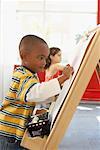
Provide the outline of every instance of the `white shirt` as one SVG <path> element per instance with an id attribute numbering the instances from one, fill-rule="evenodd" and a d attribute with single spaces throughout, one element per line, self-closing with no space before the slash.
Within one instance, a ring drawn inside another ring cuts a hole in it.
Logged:
<path id="1" fill-rule="evenodd" d="M 33 102 L 41 103 L 42 102 L 43 103 L 45 101 L 49 101 L 49 98 L 56 95 L 60 93 L 61 90 L 59 82 L 57 78 L 50 80 L 47 82 L 38 83 L 33 86 L 27 94 L 26 96 L 26 100 L 29 102 L 35 101 Z"/>

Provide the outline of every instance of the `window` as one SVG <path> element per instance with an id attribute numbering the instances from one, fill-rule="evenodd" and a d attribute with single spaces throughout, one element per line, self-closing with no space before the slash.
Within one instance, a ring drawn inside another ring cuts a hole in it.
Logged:
<path id="1" fill-rule="evenodd" d="M 97 21 L 96 22 L 97 16 L 97 0 L 31 0 L 30 2 L 26 1 L 19 1 L 17 6 L 17 10 L 16 12 L 19 29 L 19 33 L 17 34 L 28 34 L 30 33 L 38 35 L 42 37 L 46 40 L 50 47 L 52 46 L 56 46 L 62 49 L 63 58 L 63 62 L 69 62 L 71 58 L 74 54 L 73 49 L 75 45 L 77 36 L 79 34 L 83 34 L 83 32 L 95 26 Z"/>

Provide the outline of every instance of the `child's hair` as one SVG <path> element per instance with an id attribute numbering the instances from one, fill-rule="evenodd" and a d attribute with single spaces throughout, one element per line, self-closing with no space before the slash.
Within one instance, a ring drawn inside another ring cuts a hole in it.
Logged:
<path id="1" fill-rule="evenodd" d="M 35 35 L 25 35 L 21 40 L 19 44 L 19 51 L 23 50 L 30 51 L 35 44 L 36 46 L 36 44 L 41 42 L 46 44 L 47 46 L 47 43 L 45 42 L 46 41 L 41 38 Z"/>
<path id="2" fill-rule="evenodd" d="M 45 69 L 49 68 L 51 64 L 51 58 L 50 57 L 51 55 L 54 56 L 59 52 L 62 50 L 56 47 L 51 47 L 50 49 L 50 53 L 46 61 Z"/>

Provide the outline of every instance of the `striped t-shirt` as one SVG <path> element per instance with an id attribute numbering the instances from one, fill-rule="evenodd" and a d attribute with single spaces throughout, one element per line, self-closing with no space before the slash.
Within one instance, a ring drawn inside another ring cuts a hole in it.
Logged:
<path id="1" fill-rule="evenodd" d="M 13 137 L 18 140 L 21 140 L 23 136 L 27 123 L 28 117 L 31 115 L 35 105 L 35 102 L 27 102 L 26 99 L 26 95 L 29 91 L 31 87 L 35 84 L 39 82 L 38 79 L 35 74 L 34 74 L 25 68 L 26 67 L 21 66 L 17 68 L 16 68 L 13 74 L 12 81 L 8 92 L 0 107 L 0 135 L 8 136 L 9 137 Z"/>

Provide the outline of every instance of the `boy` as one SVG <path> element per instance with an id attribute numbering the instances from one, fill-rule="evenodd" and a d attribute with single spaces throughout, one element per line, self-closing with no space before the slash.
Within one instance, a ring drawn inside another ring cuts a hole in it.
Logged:
<path id="1" fill-rule="evenodd" d="M 7 94 L 1 105 L 0 110 L 0 150 L 20 150 L 25 149 L 20 146 L 20 143 L 23 136 L 27 123 L 27 121 L 30 115 L 31 115 L 36 103 L 41 103 L 47 99 L 55 95 L 59 94 L 60 90 L 61 90 L 60 86 L 64 81 L 68 79 L 73 72 L 73 68 L 69 66 L 64 68 L 63 75 L 58 78 L 54 79 L 51 80 L 47 82 L 39 83 L 39 81 L 36 73 L 43 70 L 46 64 L 46 60 L 49 54 L 49 49 L 47 43 L 42 39 L 41 38 L 34 35 L 25 35 L 21 40 L 19 46 L 19 51 L 22 62 L 21 66 L 15 69 L 15 70 L 13 74 L 12 81 Z"/>

